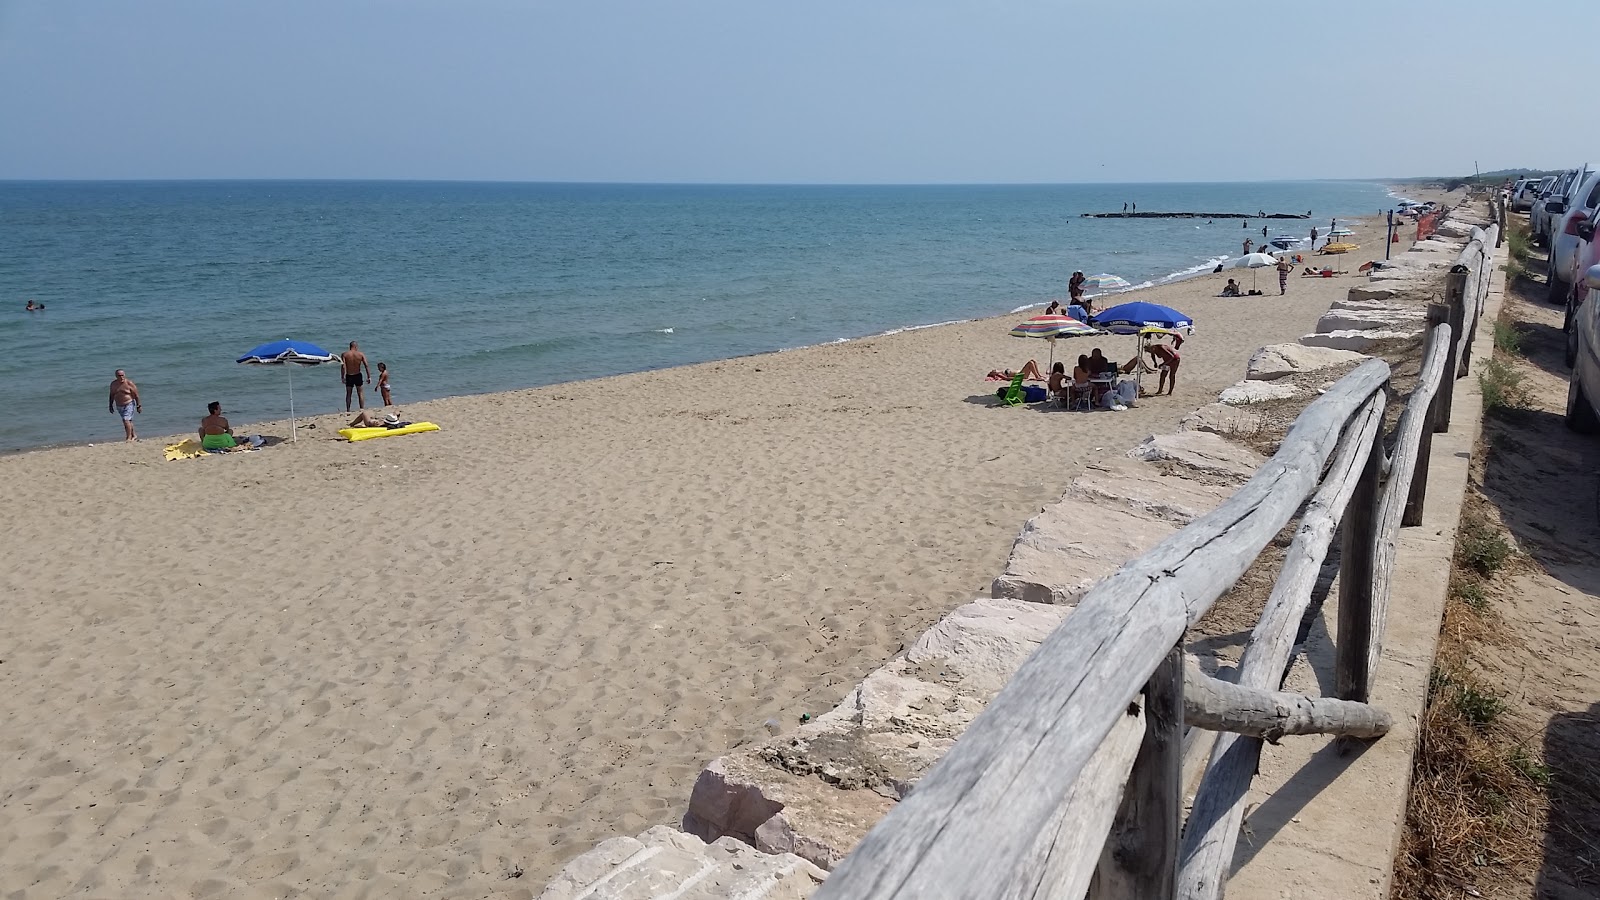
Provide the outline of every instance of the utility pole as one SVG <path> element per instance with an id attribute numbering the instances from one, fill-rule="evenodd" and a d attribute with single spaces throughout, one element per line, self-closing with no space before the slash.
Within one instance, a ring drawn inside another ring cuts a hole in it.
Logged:
<path id="1" fill-rule="evenodd" d="M 1387 219 L 1388 219 L 1385 249 L 1385 261 L 1390 260 L 1390 254 L 1392 245 L 1394 241 L 1394 209 L 1389 209 Z"/>

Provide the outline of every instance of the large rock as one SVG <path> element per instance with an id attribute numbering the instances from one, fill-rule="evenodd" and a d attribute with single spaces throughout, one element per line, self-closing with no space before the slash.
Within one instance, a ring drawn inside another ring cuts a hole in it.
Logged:
<path id="1" fill-rule="evenodd" d="M 1414 243 L 1409 252 L 1416 253 L 1426 252 L 1458 255 L 1465 245 L 1464 241 L 1441 240 L 1433 238 L 1429 238 Z"/>
<path id="2" fill-rule="evenodd" d="M 1408 298 L 1397 299 L 1357 296 L 1358 288 L 1352 288 L 1346 298 L 1333 301 L 1329 311 L 1342 311 L 1356 313 L 1380 313 L 1405 312 L 1417 316 L 1424 316 L 1427 302 L 1426 296 L 1420 296 L 1414 299 Z M 1420 283 L 1417 290 L 1421 293 L 1422 289 Z"/>
<path id="3" fill-rule="evenodd" d="M 1179 421 L 1179 430 L 1205 432 L 1225 436 L 1236 436 L 1254 434 L 1266 428 L 1266 421 L 1262 415 L 1246 407 L 1234 406 L 1221 403 L 1214 403 L 1198 408 Z M 1256 382 L 1264 385 L 1270 382 Z"/>
<path id="4" fill-rule="evenodd" d="M 1071 610 L 1008 599 L 980 599 L 959 608 L 928 629 L 906 652 L 867 677 L 836 708 L 792 733 L 733 751 L 707 765 L 696 782 L 683 823 L 686 830 L 708 840 L 726 836 L 742 840 L 765 852 L 791 853 L 829 869 L 937 762 L 1028 656 Z"/>
<path id="5" fill-rule="evenodd" d="M 1186 431 L 1171 434 L 1153 435 L 1127 453 L 1130 458 L 1171 465 L 1194 474 L 1225 483 L 1240 485 L 1247 481 L 1265 461 L 1261 455 L 1241 445 L 1229 441 L 1215 434 L 1195 431 Z"/>
<path id="6" fill-rule="evenodd" d="M 1110 508 L 1121 508 L 1138 515 L 1170 522 L 1176 525 L 1185 525 L 1215 508 L 1233 492 L 1230 487 L 1210 484 L 1165 473 L 1158 467 L 1126 458 L 1110 457 L 1091 463 L 1069 486 L 1064 496 Z"/>
<path id="7" fill-rule="evenodd" d="M 1367 331 L 1371 330 L 1404 331 L 1422 328 L 1426 315 L 1422 309 L 1396 307 L 1385 311 L 1373 310 L 1358 311 L 1345 309 L 1331 310 L 1318 319 L 1316 331 L 1320 333 L 1330 333 L 1338 331 Z"/>
<path id="8" fill-rule="evenodd" d="M 1474 227 L 1470 224 L 1450 219 L 1439 224 L 1435 232 L 1445 237 L 1465 241 L 1470 238 Z"/>
<path id="9" fill-rule="evenodd" d="M 1367 357 L 1360 353 L 1289 343 L 1264 346 L 1251 357 L 1247 367 L 1247 380 L 1273 380 L 1296 373 L 1314 371 L 1361 361 Z"/>
<path id="10" fill-rule="evenodd" d="M 1120 509 L 1069 497 L 1050 506 L 1028 521 L 1013 545 L 1005 570 L 991 585 L 993 597 L 1009 597 L 1031 602 L 1074 605 L 1095 582 L 1177 530 L 1174 524 Z"/>
<path id="11" fill-rule="evenodd" d="M 1294 384 L 1284 381 L 1247 380 L 1237 383 L 1221 391 L 1218 398 L 1220 403 L 1234 406 L 1250 404 L 1273 400 L 1291 399 L 1299 395 L 1300 391 Z"/>
<path id="12" fill-rule="evenodd" d="M 1407 297 L 1422 297 L 1437 292 L 1437 283 L 1433 277 L 1423 278 L 1415 277 L 1411 270 L 1406 270 L 1406 277 L 1377 277 L 1376 271 L 1367 283 L 1351 287 L 1347 294 L 1348 302 L 1384 302 Z M 1342 301 L 1336 301 L 1335 307 Z"/>
<path id="13" fill-rule="evenodd" d="M 811 896 L 827 874 L 809 862 L 791 854 L 769 855 L 727 837 L 708 844 L 696 837 L 658 825 L 636 837 L 613 837 L 568 863 L 538 896 L 542 900 L 691 900 L 801 900 Z"/>
<path id="14" fill-rule="evenodd" d="M 1423 324 L 1420 320 L 1415 323 L 1415 330 L 1372 330 L 1368 331 L 1342 330 L 1302 336 L 1299 341 L 1303 346 L 1334 349 L 1356 352 L 1366 352 L 1382 343 L 1414 339 L 1423 332 Z"/>

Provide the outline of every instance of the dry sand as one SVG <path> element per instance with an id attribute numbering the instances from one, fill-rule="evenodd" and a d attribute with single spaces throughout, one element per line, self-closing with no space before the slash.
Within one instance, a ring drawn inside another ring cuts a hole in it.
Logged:
<path id="1" fill-rule="evenodd" d="M 324 416 L 299 441 L 245 454 L 166 463 L 160 441 L 48 450 L 0 458 L 5 507 L 15 517 L 3 585 L 7 626 L 0 650 L 0 897 L 530 897 L 560 864 L 604 837 L 677 821 L 699 765 L 778 720 L 821 711 L 948 609 L 987 590 L 1023 520 L 1057 497 L 1085 462 L 1166 429 L 1238 378 L 1258 345 L 1297 338 L 1357 279 L 1291 279 L 1286 298 L 1265 269 L 1262 298 L 1216 299 L 1231 270 L 1134 295 L 1185 310 L 1200 324 L 1185 350 L 1179 392 L 1122 413 L 996 408 L 984 371 L 1047 357 L 1047 344 L 1006 337 L 1015 315 L 804 350 L 539 389 L 407 405 L 407 418 L 440 422 L 443 432 L 351 444 L 331 440 L 342 421 Z M 1132 355 L 1132 337 L 1062 341 L 1057 353 L 1074 356 L 1098 345 L 1119 361 Z"/>

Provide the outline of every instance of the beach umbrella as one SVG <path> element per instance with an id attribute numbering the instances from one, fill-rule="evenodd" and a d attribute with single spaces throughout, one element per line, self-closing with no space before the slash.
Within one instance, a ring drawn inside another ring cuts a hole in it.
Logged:
<path id="1" fill-rule="evenodd" d="M 1112 274 L 1102 273 L 1087 278 L 1083 285 L 1085 290 L 1095 290 L 1105 292 L 1127 289 L 1132 286 L 1127 280 Z"/>
<path id="2" fill-rule="evenodd" d="M 1169 307 L 1147 302 L 1136 301 L 1118 305 L 1105 310 L 1092 318 L 1092 325 L 1116 334 L 1134 334 L 1147 327 L 1193 331 L 1193 319 Z"/>
<path id="3" fill-rule="evenodd" d="M 1048 314 L 1035 316 L 1020 323 L 1009 332 L 1010 336 L 1046 339 L 1050 345 L 1050 358 L 1049 367 L 1053 367 L 1054 344 L 1057 338 L 1101 333 L 1098 330 L 1070 316 Z"/>
<path id="4" fill-rule="evenodd" d="M 1248 268 L 1252 270 L 1252 289 L 1256 289 L 1257 281 L 1257 275 L 1256 270 L 1262 267 L 1277 265 L 1277 259 L 1265 252 L 1255 252 L 1235 259 L 1229 265 L 1233 268 Z"/>
<path id="5" fill-rule="evenodd" d="M 292 370 L 294 365 L 308 366 L 337 361 L 339 357 L 314 344 L 307 342 L 285 339 L 257 346 L 236 360 L 239 364 L 256 365 L 283 365 L 289 374 L 289 407 L 291 415 L 291 440 L 297 440 L 293 399 Z"/>

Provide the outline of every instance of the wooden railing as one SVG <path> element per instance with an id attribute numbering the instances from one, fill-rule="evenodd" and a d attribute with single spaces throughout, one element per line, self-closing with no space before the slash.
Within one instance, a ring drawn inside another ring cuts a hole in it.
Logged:
<path id="1" fill-rule="evenodd" d="M 1273 457 L 1227 501 L 1100 582 L 1028 660 L 952 748 L 834 871 L 815 896 L 821 900 L 880 898 L 1173 898 L 1208 900 L 1221 895 L 1263 738 L 1322 732 L 1360 741 L 1386 733 L 1390 716 L 1366 703 L 1382 649 L 1398 528 L 1421 515 L 1431 433 L 1448 429 L 1454 378 L 1464 370 L 1487 282 L 1492 234 L 1475 236 L 1452 269 L 1444 303 L 1430 310 L 1422 371 L 1395 428 L 1392 452 L 1385 458 L 1382 428 L 1391 370 L 1383 360 L 1367 360 L 1303 410 Z M 1298 513 L 1299 523 L 1279 576 L 1239 664 L 1237 683 L 1224 683 L 1184 664 L 1184 635 Z M 1278 692 L 1294 649 L 1295 638 L 1335 535 L 1341 536 L 1335 699 Z M 1219 731 L 1187 822 L 1183 821 L 1185 725 L 1191 747 L 1201 747 L 1200 732 Z"/>

